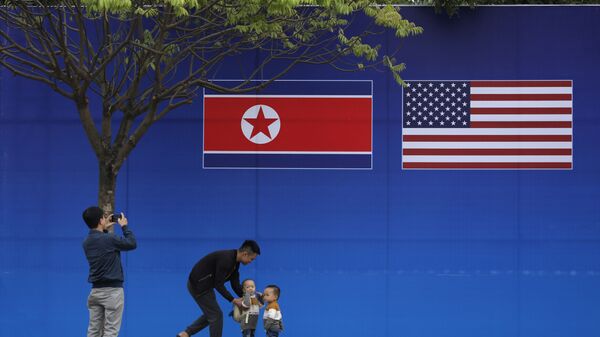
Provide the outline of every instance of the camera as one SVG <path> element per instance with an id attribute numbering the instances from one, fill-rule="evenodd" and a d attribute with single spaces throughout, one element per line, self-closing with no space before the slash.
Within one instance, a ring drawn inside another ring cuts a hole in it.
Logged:
<path id="1" fill-rule="evenodd" d="M 110 222 L 116 222 L 122 217 L 120 213 L 118 214 L 113 214 L 110 219 Z"/>

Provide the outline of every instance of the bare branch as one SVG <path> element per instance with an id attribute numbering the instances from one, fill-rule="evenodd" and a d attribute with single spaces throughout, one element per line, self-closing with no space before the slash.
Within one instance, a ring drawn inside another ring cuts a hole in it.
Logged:
<path id="1" fill-rule="evenodd" d="M 83 126 L 98 157 L 106 156 L 117 170 L 151 125 L 179 107 L 193 102 L 203 87 L 219 92 L 240 93 L 262 89 L 300 64 L 328 64 L 341 71 L 375 68 L 384 62 L 377 48 L 362 40 L 385 31 L 381 27 L 400 27 L 400 19 L 390 23 L 365 25 L 353 29 L 354 20 L 340 15 L 335 5 L 303 6 L 279 12 L 270 0 L 259 6 L 250 6 L 243 0 L 226 1 L 212 0 L 201 2 L 200 8 L 188 8 L 188 15 L 182 15 L 174 5 L 158 1 L 156 6 L 139 6 L 141 2 L 133 1 L 131 8 L 118 11 L 96 10 L 82 6 L 82 0 L 62 0 L 59 7 L 40 0 L 10 0 L 12 6 L 0 6 L 0 17 L 6 22 L 0 29 L 0 65 L 16 75 L 42 83 L 75 102 Z M 231 88 L 217 84 L 210 80 L 220 75 L 220 66 L 230 58 L 250 54 L 257 57 L 251 68 L 240 68 L 242 82 Z M 342 4 L 371 15 L 388 14 L 369 9 L 370 1 L 348 1 Z M 122 112 L 122 119 L 116 134 L 112 130 L 114 115 Z M 101 103 L 101 107 L 90 107 L 90 99 L 95 95 Z M 263 73 L 272 74 L 263 81 L 252 81 L 261 78 Z M 94 121 L 101 117 L 100 133 Z M 409 33 L 416 33 L 419 29 L 407 27 Z M 142 15 L 151 10 L 153 14 L 149 18 Z"/>

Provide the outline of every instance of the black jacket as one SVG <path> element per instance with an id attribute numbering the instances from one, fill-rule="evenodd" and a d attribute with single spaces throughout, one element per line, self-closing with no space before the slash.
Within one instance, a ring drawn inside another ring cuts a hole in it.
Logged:
<path id="1" fill-rule="evenodd" d="M 237 250 L 226 250 L 218 251 L 208 254 L 196 263 L 189 276 L 189 281 L 194 291 L 200 294 L 214 288 L 225 298 L 230 302 L 235 298 L 230 293 L 225 287 L 225 282 L 229 281 L 232 288 L 239 297 L 243 297 L 243 292 L 239 277 L 239 262 L 236 262 Z"/>
<path id="2" fill-rule="evenodd" d="M 120 237 L 112 233 L 106 233 L 91 229 L 83 244 L 84 251 L 89 264 L 89 274 L 88 281 L 93 284 L 93 288 L 110 287 L 122 287 L 124 279 L 120 255 L 120 251 L 128 251 L 136 248 L 136 240 L 132 231 L 126 225 L 122 229 L 124 237 Z"/>

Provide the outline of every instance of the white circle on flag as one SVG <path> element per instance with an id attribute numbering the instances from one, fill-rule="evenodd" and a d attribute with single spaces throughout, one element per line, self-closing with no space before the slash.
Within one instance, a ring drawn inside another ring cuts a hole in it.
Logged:
<path id="1" fill-rule="evenodd" d="M 256 144 L 265 144 L 270 142 L 276 138 L 280 130 L 281 125 L 279 116 L 275 110 L 269 106 L 260 104 L 261 105 L 255 105 L 247 109 L 241 119 L 241 128 L 244 135 L 248 140 Z"/>

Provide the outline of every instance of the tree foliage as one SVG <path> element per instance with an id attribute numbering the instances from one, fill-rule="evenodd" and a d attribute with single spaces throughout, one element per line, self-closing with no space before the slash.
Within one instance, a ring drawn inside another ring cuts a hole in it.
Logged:
<path id="1" fill-rule="evenodd" d="M 474 9 L 478 6 L 499 5 L 570 5 L 593 4 L 597 4 L 598 0 L 418 0 L 414 1 L 408 1 L 412 4 L 415 4 L 433 6 L 438 13 L 444 12 L 450 17 L 458 15 L 460 8 L 463 7 Z"/>
<path id="2" fill-rule="evenodd" d="M 43 83 L 73 102 L 89 141 L 98 159 L 100 170 L 99 205 L 112 210 L 117 174 L 124 161 L 152 124 L 180 106 L 191 103 L 203 87 L 222 92 L 245 92 L 260 89 L 300 64 L 328 64 L 342 71 L 354 71 L 382 67 L 392 72 L 398 82 L 402 81 L 399 74 L 405 65 L 396 62 L 393 55 L 382 55 L 380 46 L 371 43 L 371 37 L 390 29 L 399 38 L 421 33 L 422 29 L 400 15 L 400 10 L 389 3 L 365 0 L 75 0 L 6 0 L 0 10 L 2 21 L 0 28 L 0 65 L 16 75 Z M 225 59 L 253 51 L 259 56 L 257 64 L 245 77 L 245 82 L 233 88 L 219 86 L 210 81 Z M 356 25 L 354 18 L 358 12 L 370 19 L 368 25 Z M 270 75 L 267 82 L 255 82 L 267 68 Z M 112 130 L 115 115 L 119 117 L 117 130 Z M 94 116 L 101 121 L 96 124 Z"/>

